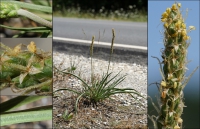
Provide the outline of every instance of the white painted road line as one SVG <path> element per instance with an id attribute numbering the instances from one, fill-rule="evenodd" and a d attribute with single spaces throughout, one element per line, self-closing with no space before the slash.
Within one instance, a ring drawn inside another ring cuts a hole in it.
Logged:
<path id="1" fill-rule="evenodd" d="M 53 40 L 70 41 L 71 42 L 79 42 L 87 44 L 91 44 L 91 41 L 87 40 L 74 39 L 68 38 L 57 37 L 53 37 Z M 140 46 L 128 45 L 121 44 L 117 43 L 114 43 L 114 46 L 117 47 L 127 48 L 132 49 L 136 49 L 147 50 L 147 47 Z M 95 44 L 106 46 L 110 46 L 110 43 L 106 42 L 102 42 L 94 41 L 94 45 Z"/>

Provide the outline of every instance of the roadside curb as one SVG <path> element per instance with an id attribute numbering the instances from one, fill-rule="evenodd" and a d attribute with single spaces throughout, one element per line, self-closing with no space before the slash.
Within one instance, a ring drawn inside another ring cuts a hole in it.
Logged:
<path id="1" fill-rule="evenodd" d="M 63 41 L 61 40 L 53 39 L 53 50 L 60 51 L 65 51 L 65 49 L 70 49 L 68 48 L 75 50 L 79 50 L 79 51 L 81 50 L 85 52 L 89 52 L 90 44 L 85 44 L 78 42 Z M 135 55 L 142 56 L 147 58 L 147 50 L 136 49 L 130 48 L 126 48 L 115 46 L 115 43 L 114 45 L 114 50 L 113 50 L 115 54 L 120 55 Z M 110 46 L 101 45 L 97 44 L 94 44 L 94 51 L 93 49 L 94 53 L 96 51 L 101 51 L 108 54 L 110 53 Z"/>

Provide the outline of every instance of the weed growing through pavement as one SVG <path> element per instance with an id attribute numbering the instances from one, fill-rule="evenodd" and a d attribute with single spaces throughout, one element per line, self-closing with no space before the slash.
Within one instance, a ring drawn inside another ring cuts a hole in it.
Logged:
<path id="1" fill-rule="evenodd" d="M 71 60 L 73 59 L 70 59 L 70 67 L 67 68 L 67 71 L 74 74 L 74 73 L 77 68 L 77 63 L 76 65 L 74 61 Z"/>
<path id="2" fill-rule="evenodd" d="M 73 113 L 69 113 L 68 109 L 67 108 L 62 116 L 62 118 L 66 121 L 68 121 L 73 118 Z"/>
<path id="3" fill-rule="evenodd" d="M 66 90 L 74 93 L 78 95 L 78 96 L 75 103 L 75 110 L 77 114 L 78 112 L 78 105 L 80 100 L 82 99 L 89 104 L 92 104 L 93 106 L 97 105 L 97 103 L 111 97 L 112 95 L 125 93 L 126 94 L 130 94 L 134 99 L 135 97 L 131 94 L 134 94 L 140 96 L 144 98 L 139 92 L 134 89 L 130 88 L 117 88 L 118 85 L 122 82 L 123 82 L 126 77 L 126 75 L 119 77 L 120 72 L 117 74 L 113 76 L 112 77 L 112 72 L 109 72 L 110 61 L 112 57 L 114 44 L 115 33 L 114 28 L 112 31 L 113 35 L 113 39 L 112 39 L 110 55 L 109 62 L 108 66 L 107 73 L 102 75 L 100 79 L 98 79 L 94 76 L 93 69 L 92 61 L 93 55 L 94 36 L 92 39 L 92 42 L 90 47 L 91 65 L 91 77 L 90 82 L 87 82 L 85 81 L 80 77 L 70 72 L 65 72 L 66 69 L 62 70 L 60 70 L 54 66 L 55 70 L 60 73 L 70 75 L 76 78 L 82 82 L 83 89 L 81 90 L 83 91 L 78 91 L 68 88 L 64 89 L 59 89 L 55 91 L 54 90 L 54 94 L 59 91 Z"/>

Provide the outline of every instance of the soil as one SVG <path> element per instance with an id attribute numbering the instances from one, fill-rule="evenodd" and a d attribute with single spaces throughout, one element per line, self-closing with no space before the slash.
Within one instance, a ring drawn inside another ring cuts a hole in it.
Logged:
<path id="1" fill-rule="evenodd" d="M 78 104 L 78 112 L 76 115 L 75 108 L 75 103 L 78 96 L 77 95 L 65 90 L 66 91 L 60 91 L 55 93 L 53 97 L 53 124 L 54 128 L 58 129 L 65 128 L 71 128 L 69 129 L 76 128 L 88 129 L 95 128 L 95 129 L 102 128 L 100 129 L 109 128 L 117 128 L 122 129 L 120 128 L 133 129 L 131 128 L 138 129 L 147 129 L 147 108 L 141 105 L 136 101 L 133 101 L 132 104 L 128 105 L 125 106 L 123 102 L 120 101 L 120 96 L 114 95 L 110 98 L 96 104 L 97 105 L 91 104 L 87 100 L 81 99 Z M 67 88 L 71 88 L 69 84 L 69 80 L 73 78 L 69 75 L 59 75 L 58 73 L 54 73 L 54 80 L 53 89 Z M 69 117 L 65 119 L 63 118 L 63 114 L 67 111 L 68 116 L 72 116 L 71 118 Z M 132 99 L 132 97 L 127 95 L 125 99 Z M 73 89 L 75 90 L 81 90 L 76 88 Z"/>

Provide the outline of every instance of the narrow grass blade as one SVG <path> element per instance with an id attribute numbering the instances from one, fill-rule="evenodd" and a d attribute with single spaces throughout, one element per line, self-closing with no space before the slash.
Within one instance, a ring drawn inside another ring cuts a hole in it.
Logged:
<path id="1" fill-rule="evenodd" d="M 14 124 L 19 123 L 31 122 L 40 121 L 51 120 L 52 118 L 52 106 L 49 108 L 39 109 L 38 111 L 38 109 L 31 111 L 28 110 L 27 112 L 26 110 L 14 112 L 10 113 L 9 112 L 5 114 L 1 114 L 1 119 L 0 124 L 1 126 Z"/>
<path id="2" fill-rule="evenodd" d="M 78 103 L 80 99 L 85 93 L 81 93 L 83 94 L 79 95 L 76 101 L 75 106 L 75 111 L 77 115 L 78 107 Z"/>
<path id="3" fill-rule="evenodd" d="M 54 67 L 55 69 L 62 73 L 71 75 L 75 77 L 80 80 L 83 84 L 84 87 L 90 89 L 88 90 L 92 91 L 89 85 L 83 80 L 79 77 L 69 72 L 64 72 L 59 70 L 58 68 Z"/>
<path id="4" fill-rule="evenodd" d="M 70 89 L 59 89 L 53 92 L 54 93 L 62 90 L 66 90 L 71 91 L 77 94 L 82 94 L 80 92 Z"/>
<path id="5" fill-rule="evenodd" d="M 50 32 L 51 29 L 47 27 L 37 27 L 23 28 L 19 28 L 13 27 L 2 25 L 0 25 L 0 27 L 3 27 L 8 29 L 21 31 L 32 32 L 46 32 L 46 33 Z"/>
<path id="6" fill-rule="evenodd" d="M 17 97 L 16 97 L 0 104 L 0 109 L 1 107 L 0 113 L 6 112 L 14 109 L 26 104 L 36 101 L 43 98 L 48 97 L 46 96 L 19 96 Z"/>
<path id="7" fill-rule="evenodd" d="M 20 7 L 28 9 L 36 10 L 49 13 L 52 13 L 52 7 L 37 5 L 28 3 L 17 1 L 3 0 L 0 1 L 3 2 L 15 4 L 19 6 Z"/>

